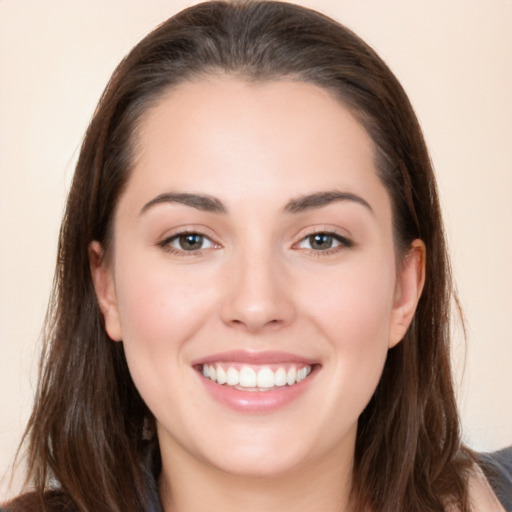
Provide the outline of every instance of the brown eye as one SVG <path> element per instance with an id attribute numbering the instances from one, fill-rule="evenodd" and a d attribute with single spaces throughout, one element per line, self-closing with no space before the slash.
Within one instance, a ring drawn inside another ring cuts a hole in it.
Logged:
<path id="1" fill-rule="evenodd" d="M 209 238 L 201 234 L 192 232 L 184 232 L 186 233 L 181 233 L 168 238 L 159 244 L 163 247 L 166 247 L 172 250 L 180 252 L 190 252 L 197 251 L 214 247 L 215 245 Z"/>
<path id="2" fill-rule="evenodd" d="M 335 241 L 333 236 L 329 234 L 325 233 L 318 233 L 308 237 L 309 244 L 312 250 L 324 250 L 328 249 L 332 247 Z"/>
<path id="3" fill-rule="evenodd" d="M 320 252 L 338 248 L 341 249 L 351 247 L 353 244 L 349 239 L 336 233 L 326 232 L 318 232 L 307 236 L 298 243 L 296 247 L 300 249 L 306 249 L 312 251 Z"/>
<path id="4" fill-rule="evenodd" d="M 203 245 L 204 237 L 201 235 L 193 233 L 188 233 L 179 236 L 177 240 L 180 249 L 187 251 L 192 251 L 201 249 Z"/>

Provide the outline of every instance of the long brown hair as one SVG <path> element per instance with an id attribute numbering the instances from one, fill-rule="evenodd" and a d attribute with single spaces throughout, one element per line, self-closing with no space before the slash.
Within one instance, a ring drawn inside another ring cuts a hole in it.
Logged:
<path id="1" fill-rule="evenodd" d="M 421 130 L 406 94 L 390 70 L 370 47 L 345 27 L 317 12 L 287 3 L 262 1 L 234 2 L 211 2 L 196 5 L 169 19 L 141 41 L 117 67 L 101 99 L 86 134 L 75 173 L 60 234 L 56 277 L 46 325 L 45 345 L 34 409 L 25 435 L 28 442 L 28 476 L 41 509 L 51 502 L 72 503 L 83 512 L 145 510 L 150 490 L 141 460 L 153 418 L 132 383 L 121 344 L 112 342 L 106 334 L 91 279 L 88 255 L 89 242 L 96 239 L 109 251 L 113 214 L 129 175 L 133 160 L 135 131 L 143 113 L 171 88 L 187 80 L 222 71 L 253 82 L 285 78 L 312 83 L 332 91 L 354 114 L 374 140 L 377 170 L 392 199 L 397 254 L 403 253 L 415 238 L 421 238 L 427 247 L 426 284 L 412 324 L 403 341 L 390 350 L 378 388 L 360 418 L 356 445 L 353 496 L 358 509 L 383 512 L 442 511 L 449 502 L 467 511 L 467 470 L 471 463 L 471 453 L 461 445 L 457 411 L 452 384 L 449 356 L 449 320 L 452 286 L 435 180 Z"/>

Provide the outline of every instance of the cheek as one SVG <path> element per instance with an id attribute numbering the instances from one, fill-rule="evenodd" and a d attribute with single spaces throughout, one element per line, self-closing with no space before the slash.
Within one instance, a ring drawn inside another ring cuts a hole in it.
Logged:
<path id="1" fill-rule="evenodd" d="M 134 383 L 145 402 L 157 417 L 167 417 L 168 411 L 176 410 L 183 405 L 178 399 L 178 395 L 171 391 L 179 389 L 187 395 L 187 388 L 190 384 L 187 373 L 190 369 L 188 365 L 182 364 L 189 349 L 190 341 L 203 328 L 212 306 L 212 290 L 198 290 L 198 286 L 202 280 L 200 271 L 193 280 L 183 279 L 183 271 L 169 268 L 163 261 L 150 261 L 147 257 L 138 259 L 132 252 L 128 262 L 118 259 L 116 266 L 116 293 L 121 324 L 123 344 L 127 362 Z"/>
<path id="2" fill-rule="evenodd" d="M 375 261 L 362 262 L 361 265 L 352 265 L 349 271 L 341 268 L 322 279 L 312 280 L 303 306 L 326 342 L 329 355 L 326 360 L 342 395 L 342 400 L 361 412 L 373 393 L 380 378 L 387 354 L 395 286 L 395 275 L 394 260 L 389 257 L 389 263 L 381 256 L 380 265 Z"/>
<path id="3" fill-rule="evenodd" d="M 308 290 L 304 289 L 305 300 L 304 305 L 329 334 L 329 338 L 335 345 L 354 345 L 362 349 L 367 345 L 372 345 L 379 341 L 387 344 L 387 338 L 393 305 L 395 289 L 395 275 L 394 262 L 390 259 L 389 263 L 375 264 L 371 261 L 362 261 L 361 264 L 342 267 L 323 276 L 310 280 L 307 286 Z"/>
<path id="4" fill-rule="evenodd" d="M 119 261 L 116 270 L 116 290 L 124 341 L 147 345 L 157 345 L 162 342 L 167 345 L 187 336 L 187 331 L 193 331 L 202 313 L 211 301 L 211 292 L 200 286 L 201 278 L 201 272 L 197 272 L 193 280 L 183 279 L 183 270 L 168 265 L 163 258 L 148 259 L 147 257 L 138 259 L 132 256 L 128 262 Z"/>
<path id="5" fill-rule="evenodd" d="M 132 377 L 139 391 L 150 407 L 163 398 L 163 382 L 170 386 L 184 380 L 186 367 L 182 363 L 192 339 L 207 323 L 212 306 L 213 298 L 211 289 L 198 289 L 201 282 L 208 282 L 199 270 L 193 280 L 183 278 L 183 270 L 170 267 L 163 258 L 138 258 L 132 253 L 128 261 L 118 260 L 116 267 L 116 289 L 124 349 Z"/>

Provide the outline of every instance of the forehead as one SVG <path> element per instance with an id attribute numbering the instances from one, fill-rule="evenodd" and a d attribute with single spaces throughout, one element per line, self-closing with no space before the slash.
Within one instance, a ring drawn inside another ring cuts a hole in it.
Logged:
<path id="1" fill-rule="evenodd" d="M 375 170 L 373 142 L 363 127 L 345 106 L 327 90 L 312 84 L 288 80 L 253 83 L 230 77 L 211 77 L 180 85 L 164 95 L 142 117 L 138 126 L 135 165 L 130 180 L 139 194 L 155 195 L 167 188 L 176 191 L 198 191 L 229 200 L 252 197 L 267 200 L 278 195 L 296 196 L 318 190 L 338 188 L 347 191 L 383 194 L 382 186 Z"/>

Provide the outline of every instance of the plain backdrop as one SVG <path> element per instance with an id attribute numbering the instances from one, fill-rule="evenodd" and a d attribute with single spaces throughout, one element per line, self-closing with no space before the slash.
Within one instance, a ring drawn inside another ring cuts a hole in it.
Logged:
<path id="1" fill-rule="evenodd" d="M 492 450 L 512 443 L 512 7 L 512 0 L 306 0 L 297 2 L 325 12 L 353 29 L 378 51 L 405 87 L 421 121 L 437 173 L 456 279 L 468 326 L 467 342 L 463 342 L 459 328 L 453 341 L 456 379 L 465 440 L 477 450 Z M 51 286 L 61 213 L 81 140 L 100 94 L 116 64 L 140 38 L 170 15 L 195 2 L 180 0 L 0 0 L 0 477 L 8 470 L 30 410 L 36 380 L 39 335 Z M 6 477 L 0 486 L 0 500 L 8 496 Z"/>

